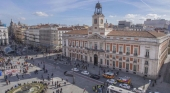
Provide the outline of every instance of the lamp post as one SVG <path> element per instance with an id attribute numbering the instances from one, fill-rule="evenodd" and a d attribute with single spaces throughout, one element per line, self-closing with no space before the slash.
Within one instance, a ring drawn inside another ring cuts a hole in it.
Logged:
<path id="1" fill-rule="evenodd" d="M 74 73 L 74 69 L 73 71 L 73 84 L 75 84 L 75 80 Z M 74 68 L 74 64 L 72 64 L 73 69 Z"/>

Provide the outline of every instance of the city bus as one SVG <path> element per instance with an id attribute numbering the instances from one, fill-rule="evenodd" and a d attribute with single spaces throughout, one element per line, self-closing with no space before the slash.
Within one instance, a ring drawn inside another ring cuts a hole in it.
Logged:
<path id="1" fill-rule="evenodd" d="M 124 89 L 114 86 L 110 85 L 107 89 L 106 93 L 136 93 L 125 89 Z"/>

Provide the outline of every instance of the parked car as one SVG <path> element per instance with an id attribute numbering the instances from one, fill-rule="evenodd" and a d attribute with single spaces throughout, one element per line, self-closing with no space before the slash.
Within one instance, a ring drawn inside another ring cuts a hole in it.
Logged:
<path id="1" fill-rule="evenodd" d="M 89 72 L 87 71 L 82 71 L 81 73 L 85 75 L 89 75 Z"/>
<path id="2" fill-rule="evenodd" d="M 130 85 L 123 83 L 125 84 L 122 83 L 118 85 L 120 86 L 119 87 L 125 88 L 126 89 L 130 89 Z"/>
<path id="3" fill-rule="evenodd" d="M 69 76 L 73 77 L 73 72 L 71 71 L 65 71 L 64 74 L 65 76 Z"/>
<path id="4" fill-rule="evenodd" d="M 92 78 L 95 79 L 100 79 L 100 76 L 95 74 L 93 74 L 89 76 Z"/>
<path id="5" fill-rule="evenodd" d="M 76 71 L 76 72 L 80 70 L 77 68 L 73 68 L 70 70 L 75 71 Z"/>
<path id="6" fill-rule="evenodd" d="M 105 82 L 107 82 L 111 84 L 117 84 L 117 81 L 114 79 L 109 79 Z"/>

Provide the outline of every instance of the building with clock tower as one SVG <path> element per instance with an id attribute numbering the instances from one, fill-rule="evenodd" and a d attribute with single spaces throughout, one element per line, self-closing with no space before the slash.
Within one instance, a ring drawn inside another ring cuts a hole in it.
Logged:
<path id="1" fill-rule="evenodd" d="M 160 69 L 166 58 L 168 53 L 169 36 L 164 34 L 164 33 L 153 31 L 114 31 L 112 26 L 107 23 L 107 20 L 104 24 L 105 18 L 105 17 L 103 13 L 102 12 L 102 5 L 98 2 L 95 7 L 95 9 L 94 13 L 92 17 L 92 26 L 87 30 L 75 30 L 68 32 L 64 33 L 62 37 L 62 42 L 63 46 L 62 48 L 63 56 L 69 57 L 72 61 L 73 61 L 77 60 L 86 62 L 97 66 L 101 66 L 109 68 L 126 72 L 148 77 L 154 79 L 158 76 Z"/>

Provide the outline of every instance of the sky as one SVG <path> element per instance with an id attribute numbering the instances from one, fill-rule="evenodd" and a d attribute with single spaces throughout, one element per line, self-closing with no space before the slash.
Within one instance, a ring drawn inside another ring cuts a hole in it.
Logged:
<path id="1" fill-rule="evenodd" d="M 170 20 L 170 10 L 169 12 L 170 6 L 170 0 L 0 0 L 0 20 L 8 26 L 9 26 L 10 20 L 12 19 L 14 23 L 18 23 L 18 21 L 19 21 L 24 24 L 31 25 L 36 25 L 42 23 L 44 24 L 51 23 L 71 25 L 77 25 L 77 24 L 81 25 L 85 24 L 91 26 L 92 24 L 92 15 L 94 14 L 95 6 L 98 1 L 101 3 L 102 7 L 102 11 L 105 16 L 105 19 L 107 19 L 107 22 L 112 24 L 117 25 L 119 20 L 125 20 L 130 21 L 135 24 L 139 23 L 143 23 L 146 19 L 150 18 L 151 19 L 163 19 Z"/>

